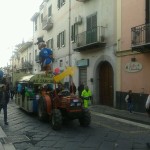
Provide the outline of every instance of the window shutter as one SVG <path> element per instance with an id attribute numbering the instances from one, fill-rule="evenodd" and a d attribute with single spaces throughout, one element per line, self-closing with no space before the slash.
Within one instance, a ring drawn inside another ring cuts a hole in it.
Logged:
<path id="1" fill-rule="evenodd" d="M 60 0 L 58 0 L 58 4 L 57 5 L 59 9 L 60 7 Z"/>
<path id="2" fill-rule="evenodd" d="M 62 34 L 62 39 L 63 37 L 62 44 L 63 45 L 65 46 L 65 31 L 63 31 Z"/>
<path id="3" fill-rule="evenodd" d="M 57 37 L 57 47 L 60 48 L 60 34 L 58 34 Z"/>
<path id="4" fill-rule="evenodd" d="M 51 40 L 51 49 L 53 49 L 53 37 Z"/>

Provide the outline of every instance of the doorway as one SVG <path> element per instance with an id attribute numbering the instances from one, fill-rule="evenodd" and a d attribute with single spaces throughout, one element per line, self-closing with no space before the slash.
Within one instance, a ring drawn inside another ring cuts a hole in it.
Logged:
<path id="1" fill-rule="evenodd" d="M 113 79 L 114 81 L 113 69 L 110 63 L 106 61 L 105 61 L 101 63 L 99 69 L 99 98 L 100 104 L 109 106 L 113 106 L 113 96 L 114 88 Z"/>

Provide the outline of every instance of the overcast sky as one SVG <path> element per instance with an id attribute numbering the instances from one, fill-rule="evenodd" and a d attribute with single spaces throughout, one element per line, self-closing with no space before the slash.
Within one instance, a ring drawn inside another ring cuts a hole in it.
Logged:
<path id="1" fill-rule="evenodd" d="M 8 65 L 6 64 L 10 64 L 10 57 L 12 56 L 12 52 L 14 48 L 14 46 L 22 42 L 22 40 L 26 41 L 32 37 L 33 31 L 33 22 L 30 20 L 34 13 L 39 11 L 39 7 L 43 0 L 1 0 L 0 5 L 0 17 L 1 21 L 0 26 L 0 40 L 1 38 L 0 45 L 0 67 L 3 67 Z"/>

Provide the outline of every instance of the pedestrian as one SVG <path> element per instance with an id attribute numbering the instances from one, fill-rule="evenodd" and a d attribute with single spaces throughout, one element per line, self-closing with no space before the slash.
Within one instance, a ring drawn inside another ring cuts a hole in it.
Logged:
<path id="1" fill-rule="evenodd" d="M 76 94 L 76 87 L 73 81 L 72 84 L 70 86 L 70 93 Z"/>
<path id="2" fill-rule="evenodd" d="M 15 93 L 14 90 L 12 82 L 11 82 L 9 87 L 10 89 L 10 96 L 11 100 L 13 100 L 14 94 Z"/>
<path id="3" fill-rule="evenodd" d="M 0 91 L 0 112 L 2 108 L 4 112 L 4 124 L 7 125 L 8 125 L 7 118 L 7 105 L 9 101 L 9 91 L 7 89 L 6 85 L 2 85 Z"/>
<path id="4" fill-rule="evenodd" d="M 18 82 L 17 89 L 17 93 L 20 95 L 22 91 L 22 85 L 19 83 Z"/>
<path id="5" fill-rule="evenodd" d="M 79 84 L 78 89 L 79 97 L 81 98 L 82 91 L 84 90 L 84 86 L 83 82 L 80 82 L 80 86 Z"/>
<path id="6" fill-rule="evenodd" d="M 145 106 L 146 110 L 147 113 L 150 118 L 150 93 L 147 98 Z"/>
<path id="7" fill-rule="evenodd" d="M 89 104 L 91 101 L 92 94 L 91 91 L 90 91 L 88 86 L 85 86 L 85 88 L 82 92 L 81 96 L 83 100 L 84 108 L 88 108 L 89 106 Z"/>
<path id="8" fill-rule="evenodd" d="M 125 100 L 127 103 L 127 108 L 130 113 L 132 113 L 133 109 L 133 105 L 132 100 L 133 102 L 132 90 L 129 90 L 127 96 L 126 94 Z"/>

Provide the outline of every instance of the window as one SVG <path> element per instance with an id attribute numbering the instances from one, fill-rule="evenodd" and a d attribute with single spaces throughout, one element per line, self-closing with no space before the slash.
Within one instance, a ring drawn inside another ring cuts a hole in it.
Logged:
<path id="1" fill-rule="evenodd" d="M 37 29 L 37 19 L 35 19 L 35 32 Z"/>
<path id="2" fill-rule="evenodd" d="M 86 22 L 87 26 L 86 39 L 86 44 L 91 44 L 89 43 L 97 42 L 97 31 L 98 33 L 97 28 L 97 13 L 95 13 L 87 17 L 87 21 Z"/>
<path id="3" fill-rule="evenodd" d="M 52 16 L 52 4 L 48 9 L 48 17 Z"/>
<path id="4" fill-rule="evenodd" d="M 43 14 L 41 14 L 41 22 L 43 22 Z"/>
<path id="5" fill-rule="evenodd" d="M 31 58 L 31 53 L 29 53 L 29 62 L 30 64 L 32 59 Z"/>
<path id="6" fill-rule="evenodd" d="M 63 67 L 63 60 L 60 60 L 59 62 L 59 66 L 62 67 Z"/>
<path id="7" fill-rule="evenodd" d="M 46 43 L 47 47 L 51 49 L 53 49 L 53 38 L 49 39 Z"/>
<path id="8" fill-rule="evenodd" d="M 37 50 L 35 50 L 35 61 L 37 57 Z"/>
<path id="9" fill-rule="evenodd" d="M 66 46 L 65 45 L 65 31 L 62 32 L 57 35 L 57 46 L 58 48 Z"/>
<path id="10" fill-rule="evenodd" d="M 59 9 L 65 4 L 65 0 L 58 0 L 58 9 Z"/>
<path id="11" fill-rule="evenodd" d="M 76 37 L 78 33 L 78 27 L 76 23 L 75 24 L 71 26 L 71 41 L 77 42 L 76 41 Z"/>

